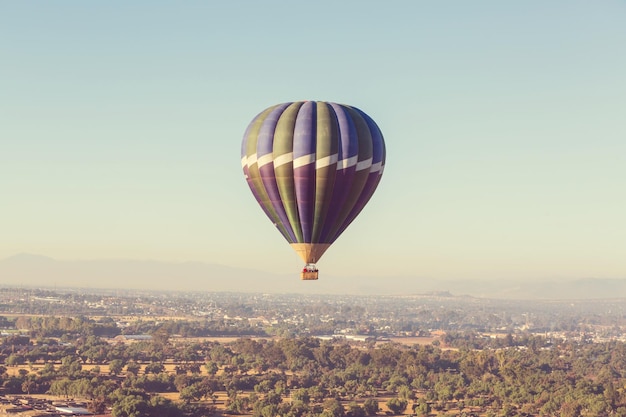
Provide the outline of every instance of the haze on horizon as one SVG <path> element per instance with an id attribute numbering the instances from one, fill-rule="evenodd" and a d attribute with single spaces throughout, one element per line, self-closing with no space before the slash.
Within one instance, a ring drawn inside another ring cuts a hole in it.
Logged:
<path id="1" fill-rule="evenodd" d="M 626 127 L 622 119 L 626 106 L 625 3 L 613 1 L 594 3 L 575 1 L 509 3 L 482 1 L 465 4 L 438 2 L 318 2 L 314 4 L 253 3 L 175 2 L 92 3 L 70 1 L 59 3 L 6 2 L 0 8 L 0 48 L 4 65 L 0 65 L 0 260 L 23 252 L 64 260 L 128 259 L 167 262 L 193 261 L 295 275 L 302 263 L 262 213 L 245 183 L 239 161 L 239 147 L 246 126 L 257 113 L 275 103 L 305 99 L 332 101 L 360 107 L 378 123 L 386 139 L 387 163 L 381 184 L 368 206 L 319 262 L 321 276 L 406 277 L 436 280 L 626 278 L 626 202 L 625 183 Z"/>

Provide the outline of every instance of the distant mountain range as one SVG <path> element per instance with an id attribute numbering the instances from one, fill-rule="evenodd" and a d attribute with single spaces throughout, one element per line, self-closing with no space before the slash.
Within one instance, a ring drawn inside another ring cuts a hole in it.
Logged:
<path id="1" fill-rule="evenodd" d="M 626 298 L 626 279 L 603 279 L 587 278 L 567 281 L 472 280 L 435 280 L 424 278 L 392 276 L 383 278 L 356 276 L 335 276 L 322 273 L 318 281 L 309 282 L 300 280 L 298 272 L 283 275 L 270 272 L 197 262 L 163 262 L 147 260 L 127 260 L 119 259 L 97 260 L 57 260 L 40 255 L 20 254 L 0 260 L 0 286 L 44 287 L 53 288 L 132 289 L 193 291 L 283 293 L 346 294 L 361 295 L 398 295 L 448 292 L 454 295 L 467 295 L 477 297 L 513 299 L 579 299 Z"/>

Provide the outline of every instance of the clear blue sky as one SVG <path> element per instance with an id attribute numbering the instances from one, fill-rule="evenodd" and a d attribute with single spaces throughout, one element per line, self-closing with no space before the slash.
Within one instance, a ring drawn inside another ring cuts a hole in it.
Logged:
<path id="1" fill-rule="evenodd" d="M 310 99 L 351 104 L 367 112 L 380 126 L 387 142 L 387 165 L 380 187 L 368 206 L 318 264 L 328 274 L 409 275 L 437 279 L 626 277 L 626 5 L 623 1 L 431 2 L 405 1 L 227 2 L 207 1 L 7 2 L 0 3 L 0 259 L 22 252 L 42 254 L 59 259 L 119 258 L 209 262 L 281 272 L 298 271 L 302 263 L 258 208 L 244 180 L 240 165 L 240 140 L 249 121 L 264 108 L 281 102 Z"/>

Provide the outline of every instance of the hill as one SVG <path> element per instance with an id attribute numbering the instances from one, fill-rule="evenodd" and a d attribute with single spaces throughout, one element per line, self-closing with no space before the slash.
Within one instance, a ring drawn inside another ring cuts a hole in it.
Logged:
<path id="1" fill-rule="evenodd" d="M 366 295 L 418 294 L 448 291 L 455 295 L 468 295 L 477 297 L 515 299 L 586 299 L 619 297 L 626 293 L 626 279 L 607 279 L 585 278 L 574 280 L 530 280 L 526 281 L 500 280 L 433 280 L 428 278 L 391 276 L 383 279 L 375 277 L 321 275 L 320 280 L 313 282 L 300 281 L 297 271 L 293 274 L 276 274 L 271 272 L 198 262 L 164 262 L 149 260 L 106 259 L 100 260 L 58 260 L 40 255 L 21 254 L 0 260 L 0 286 L 106 288 L 193 291 L 283 293 L 344 294 Z"/>

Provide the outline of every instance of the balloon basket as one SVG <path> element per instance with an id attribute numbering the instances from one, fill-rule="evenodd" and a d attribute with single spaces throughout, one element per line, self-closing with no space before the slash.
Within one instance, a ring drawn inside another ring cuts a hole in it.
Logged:
<path id="1" fill-rule="evenodd" d="M 318 271 L 305 271 L 301 272 L 301 279 L 304 280 L 318 280 Z"/>
<path id="2" fill-rule="evenodd" d="M 309 263 L 302 269 L 301 274 L 301 279 L 304 280 L 317 280 L 318 278 L 318 271 L 317 267 L 313 264 Z"/>

